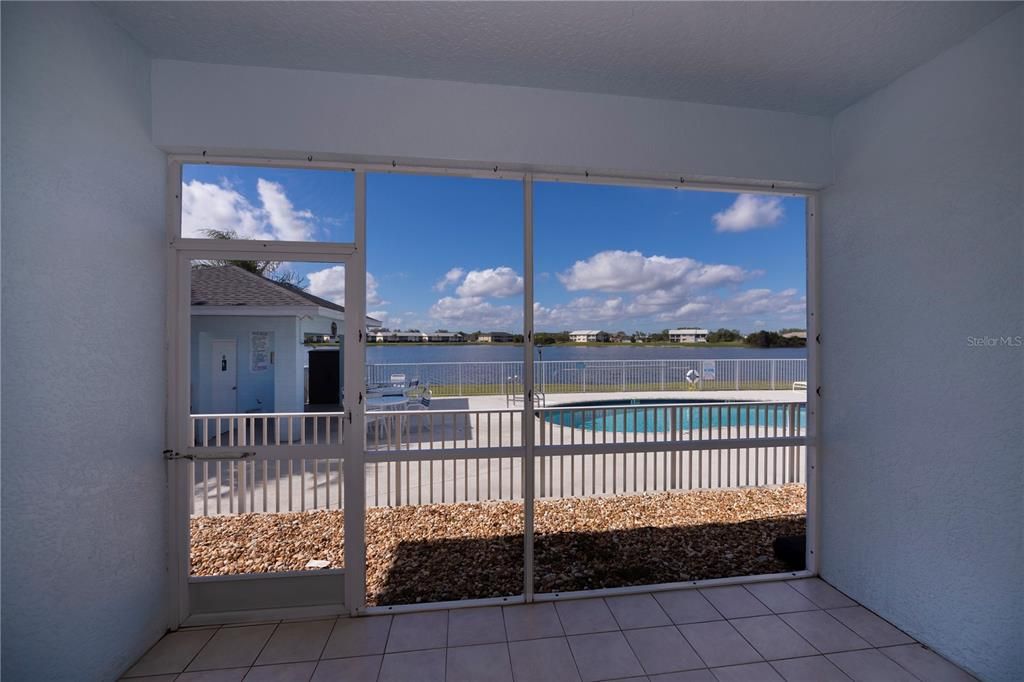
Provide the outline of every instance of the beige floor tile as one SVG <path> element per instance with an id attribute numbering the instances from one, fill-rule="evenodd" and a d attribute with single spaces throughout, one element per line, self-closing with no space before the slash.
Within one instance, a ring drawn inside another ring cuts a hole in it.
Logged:
<path id="1" fill-rule="evenodd" d="M 849 682 L 849 677 L 826 658 L 821 655 L 770 662 L 774 669 L 788 682 Z"/>
<path id="2" fill-rule="evenodd" d="M 507 642 L 447 648 L 446 682 L 512 682 L 513 678 Z"/>
<path id="3" fill-rule="evenodd" d="M 321 660 L 316 667 L 311 682 L 375 682 L 379 673 L 383 656 L 379 655 L 373 655 L 325 660 Z"/>
<path id="4" fill-rule="evenodd" d="M 325 647 L 322 658 L 335 658 L 384 654 L 392 621 L 392 616 L 357 617 L 338 618 Z"/>
<path id="5" fill-rule="evenodd" d="M 446 655 L 444 649 L 431 649 L 384 654 L 377 682 L 444 682 L 445 676 Z"/>
<path id="6" fill-rule="evenodd" d="M 659 592 L 653 595 L 673 622 L 677 624 L 684 624 L 720 620 L 724 618 L 699 591 L 694 589 Z"/>
<path id="7" fill-rule="evenodd" d="M 312 676 L 317 665 L 317 661 L 299 662 L 258 666 L 251 668 L 244 678 L 244 682 L 308 682 Z"/>
<path id="8" fill-rule="evenodd" d="M 780 613 L 810 610 L 814 610 L 819 607 L 791 586 L 784 582 L 767 582 L 765 583 L 754 583 L 746 585 L 745 589 L 752 594 L 761 602 L 775 613 Z"/>
<path id="9" fill-rule="evenodd" d="M 782 619 L 821 653 L 829 653 L 870 648 L 870 644 L 857 635 L 851 630 L 824 611 L 808 611 L 778 615 Z"/>
<path id="10" fill-rule="evenodd" d="M 706 669 L 670 673 L 658 675 L 653 675 L 649 678 L 651 682 L 718 682 L 710 670 Z"/>
<path id="11" fill-rule="evenodd" d="M 319 660 L 337 619 L 280 623 L 256 660 L 256 665 L 264 665 Z"/>
<path id="12" fill-rule="evenodd" d="M 564 634 L 554 606 L 550 602 L 507 606 L 503 607 L 503 615 L 507 636 L 509 641 L 558 637 Z"/>
<path id="13" fill-rule="evenodd" d="M 903 646 L 888 647 L 878 650 L 885 655 L 895 661 L 915 675 L 930 682 L 969 682 L 975 678 L 944 658 L 922 645 L 916 643 Z"/>
<path id="14" fill-rule="evenodd" d="M 447 645 L 448 611 L 438 611 L 436 612 L 408 613 L 394 616 L 391 627 L 386 648 L 386 653 L 442 648 Z"/>
<path id="15" fill-rule="evenodd" d="M 785 682 L 781 676 L 767 663 L 753 663 L 748 664 L 715 668 L 710 670 L 719 682 Z"/>
<path id="16" fill-rule="evenodd" d="M 588 599 L 570 600 L 554 603 L 560 621 L 566 635 L 584 634 L 619 630 L 619 626 L 604 600 L 599 598 Z"/>
<path id="17" fill-rule="evenodd" d="M 608 597 L 605 600 L 615 619 L 621 629 L 632 629 L 670 625 L 673 623 L 651 594 L 636 594 Z"/>
<path id="18" fill-rule="evenodd" d="M 699 591 L 726 619 L 738 618 L 770 614 L 771 610 L 757 599 L 741 585 L 734 585 L 703 589 Z"/>
<path id="19" fill-rule="evenodd" d="M 579 682 L 580 678 L 575 662 L 567 641 L 564 637 L 536 639 L 509 642 L 509 653 L 515 682 L 550 682 L 556 680 L 560 682 Z"/>
<path id="20" fill-rule="evenodd" d="M 730 622 L 751 645 L 767 660 L 782 659 L 816 655 L 818 651 L 787 624 L 776 615 L 731 620 Z"/>
<path id="21" fill-rule="evenodd" d="M 761 661 L 763 659 L 727 621 L 715 621 L 704 623 L 698 623 L 676 626 L 708 667 L 737 665 Z"/>
<path id="22" fill-rule="evenodd" d="M 477 644 L 502 643 L 506 641 L 506 634 L 501 606 L 490 607 L 459 609 L 453 609 L 449 611 L 448 629 L 448 646 L 463 646 Z"/>
<path id="23" fill-rule="evenodd" d="M 704 663 L 678 630 L 671 625 L 662 627 L 623 631 L 623 633 L 646 673 L 655 674 L 703 668 Z"/>
<path id="24" fill-rule="evenodd" d="M 193 671 L 251 666 L 273 633 L 277 625 L 258 625 L 252 626 L 219 629 L 188 666 L 187 671 Z"/>
<path id="25" fill-rule="evenodd" d="M 179 682 L 241 682 L 247 673 L 249 669 L 244 667 L 226 669 L 204 670 L 183 673 L 176 678 Z"/>
<path id="26" fill-rule="evenodd" d="M 857 605 L 856 602 L 819 578 L 808 578 L 789 581 L 786 583 L 801 593 L 820 608 L 825 609 L 839 608 Z"/>
<path id="27" fill-rule="evenodd" d="M 830 610 L 827 612 L 841 622 L 875 647 L 891 646 L 914 643 L 913 639 L 880 617 L 861 606 L 856 606 Z"/>
<path id="28" fill-rule="evenodd" d="M 182 672 L 218 630 L 214 629 L 180 630 L 167 634 L 145 653 L 139 661 L 126 673 L 124 677 L 133 677 L 166 674 L 176 674 Z"/>
<path id="29" fill-rule="evenodd" d="M 571 636 L 567 638 L 581 678 L 585 682 L 622 678 L 644 674 L 644 670 L 622 633 L 618 631 Z"/>
<path id="30" fill-rule="evenodd" d="M 918 679 L 893 661 L 874 649 L 851 651 L 830 654 L 826 657 L 856 682 L 913 682 Z"/>

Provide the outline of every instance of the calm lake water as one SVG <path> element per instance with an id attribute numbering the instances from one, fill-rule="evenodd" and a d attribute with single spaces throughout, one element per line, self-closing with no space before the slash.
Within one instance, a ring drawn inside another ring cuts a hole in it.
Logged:
<path id="1" fill-rule="evenodd" d="M 695 359 L 803 359 L 807 357 L 806 348 L 765 349 L 734 347 L 711 347 L 705 348 L 637 345 L 629 344 L 609 344 L 605 346 L 542 346 L 543 360 L 595 361 L 600 360 L 672 360 Z M 371 345 L 366 350 L 367 363 L 378 364 L 455 362 L 522 361 L 522 346 L 517 344 L 417 345 L 408 344 L 394 345 Z"/>

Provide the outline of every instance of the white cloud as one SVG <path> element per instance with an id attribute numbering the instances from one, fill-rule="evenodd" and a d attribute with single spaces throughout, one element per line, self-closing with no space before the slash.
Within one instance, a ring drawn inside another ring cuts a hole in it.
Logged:
<path id="1" fill-rule="evenodd" d="M 205 231 L 211 229 L 235 232 L 240 237 L 267 240 L 274 238 L 262 210 L 252 205 L 245 196 L 233 189 L 225 182 L 220 185 L 193 180 L 184 184 L 182 194 L 182 234 L 186 237 L 206 237 Z"/>
<path id="2" fill-rule="evenodd" d="M 306 276 L 310 283 L 309 289 L 310 293 L 334 302 L 340 305 L 344 305 L 345 299 L 345 269 L 343 265 L 337 265 L 315 272 L 311 273 Z M 386 305 L 387 301 L 382 300 L 379 294 L 377 280 L 371 273 L 367 272 L 366 277 L 366 301 L 368 305 Z"/>
<path id="3" fill-rule="evenodd" d="M 592 290 L 611 292 L 645 292 L 671 289 L 706 288 L 741 282 L 757 274 L 734 265 L 716 264 L 706 264 L 686 257 L 646 256 L 638 251 L 611 250 L 600 252 L 585 260 L 578 261 L 566 272 L 558 274 L 558 278 L 569 291 Z"/>
<path id="4" fill-rule="evenodd" d="M 375 310 L 367 312 L 367 315 L 372 318 L 379 320 L 383 327 L 387 327 L 397 329 L 403 324 L 404 318 L 392 316 L 387 310 Z"/>
<path id="5" fill-rule="evenodd" d="M 743 291 L 722 302 L 718 308 L 719 316 L 741 317 L 746 316 L 772 316 L 789 320 L 804 317 L 806 313 L 806 297 L 798 294 L 796 289 L 790 288 L 779 291 L 774 291 L 764 288 Z"/>
<path id="6" fill-rule="evenodd" d="M 659 314 L 656 318 L 662 321 L 676 321 L 680 323 L 706 316 L 713 308 L 713 304 L 702 301 L 691 301 L 684 304 L 673 310 Z"/>
<path id="7" fill-rule="evenodd" d="M 308 210 L 297 210 L 287 196 L 283 187 L 278 183 L 259 178 L 257 182 L 257 192 L 263 205 L 269 223 L 273 232 L 279 239 L 294 241 L 309 241 L 313 239 L 313 213 Z"/>
<path id="8" fill-rule="evenodd" d="M 511 330 L 520 327 L 521 309 L 508 305 L 493 305 L 481 297 L 456 297 L 448 296 L 440 299 L 430 308 L 429 315 L 447 327 L 451 326 L 468 331 L 478 329 L 487 331 L 502 330 Z"/>
<path id="9" fill-rule="evenodd" d="M 558 329 L 582 326 L 587 326 L 587 323 L 612 321 L 621 319 L 627 315 L 628 311 L 621 297 L 603 299 L 595 297 L 584 296 L 576 298 L 565 304 L 557 304 L 551 307 L 547 307 L 538 302 L 534 303 L 534 314 L 535 326 L 541 326 Z"/>
<path id="10" fill-rule="evenodd" d="M 434 286 L 434 290 L 439 291 L 443 291 L 448 287 L 458 282 L 463 276 L 465 272 L 462 268 L 454 267 L 447 272 Z"/>
<path id="11" fill-rule="evenodd" d="M 741 232 L 774 225 L 780 221 L 784 212 L 781 197 L 747 194 L 740 194 L 728 209 L 714 214 L 713 219 L 717 232 Z"/>
<path id="12" fill-rule="evenodd" d="M 460 297 L 494 297 L 499 298 L 508 297 L 520 294 L 523 290 L 523 279 L 511 268 L 502 265 L 501 267 L 470 271 L 466 274 L 462 284 L 456 290 L 456 294 Z M 454 271 L 449 271 L 449 275 Z"/>
<path id="13" fill-rule="evenodd" d="M 182 190 L 182 234 L 186 237 L 206 237 L 206 230 L 212 229 L 235 232 L 239 238 L 263 240 L 280 240 L 309 241 L 314 239 L 317 218 L 311 211 L 296 209 L 280 184 L 260 178 L 257 182 L 257 194 L 261 205 L 255 205 L 223 179 L 222 184 L 205 183 L 195 179 L 184 184 Z"/>

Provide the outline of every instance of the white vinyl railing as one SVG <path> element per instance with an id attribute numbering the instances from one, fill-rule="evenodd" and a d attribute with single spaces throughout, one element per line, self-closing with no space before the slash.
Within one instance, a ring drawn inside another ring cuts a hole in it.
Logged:
<path id="1" fill-rule="evenodd" d="M 534 420 L 536 497 L 548 498 L 772 485 L 805 481 L 805 403 L 795 402 L 738 402 L 538 408 Z M 522 499 L 522 458 L 523 411 L 509 409 L 476 410 L 372 411 L 367 413 L 365 485 L 367 504 L 373 506 Z M 250 415 L 195 415 L 192 419 L 197 436 L 192 451 L 202 456 L 192 463 L 195 515 L 343 508 L 342 460 L 336 456 L 344 422 L 342 413 Z M 266 444 L 274 447 L 264 459 L 236 459 L 234 450 L 261 451 Z"/>
<path id="2" fill-rule="evenodd" d="M 807 361 L 803 359 L 689 359 L 566 361 L 535 361 L 536 389 L 546 394 L 627 391 L 656 391 L 696 389 L 707 390 L 791 390 L 794 382 L 807 380 Z M 367 380 L 371 383 L 384 383 L 393 374 L 404 374 L 407 378 L 430 384 L 439 396 L 501 395 L 508 393 L 510 379 L 523 376 L 522 361 L 498 362 L 392 363 L 367 365 Z"/>

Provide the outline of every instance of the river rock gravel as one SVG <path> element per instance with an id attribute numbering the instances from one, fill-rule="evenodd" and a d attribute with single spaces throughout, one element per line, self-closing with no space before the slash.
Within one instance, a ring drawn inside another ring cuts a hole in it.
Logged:
<path id="1" fill-rule="evenodd" d="M 774 487 L 540 500 L 535 505 L 535 587 L 538 592 L 557 592 L 780 572 L 786 568 L 773 557 L 772 542 L 778 536 L 804 533 L 807 489 L 802 485 Z M 516 595 L 522 592 L 523 517 L 521 502 L 484 502 L 367 509 L 367 599 L 371 606 Z M 215 575 L 306 570 L 311 560 L 335 569 L 343 566 L 343 513 L 337 510 L 192 518 L 192 574 Z"/>

